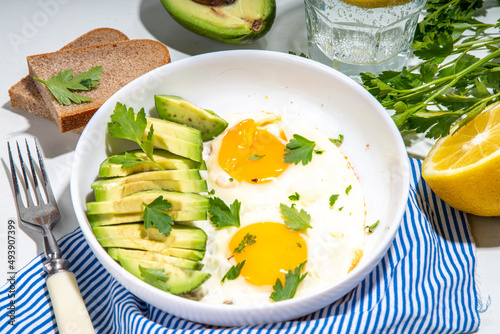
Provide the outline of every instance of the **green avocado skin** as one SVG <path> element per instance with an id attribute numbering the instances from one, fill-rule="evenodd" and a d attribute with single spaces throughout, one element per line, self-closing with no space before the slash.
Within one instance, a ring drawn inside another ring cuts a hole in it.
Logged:
<path id="1" fill-rule="evenodd" d="M 203 19 L 203 17 L 190 18 L 182 12 L 174 10 L 171 5 L 171 3 L 178 0 L 161 0 L 162 4 L 173 19 L 185 28 L 197 34 L 223 43 L 237 45 L 244 45 L 251 44 L 265 35 L 271 28 L 274 22 L 276 15 L 276 4 L 275 0 L 266 0 L 268 4 L 265 9 L 265 13 L 262 13 L 263 21 L 263 27 L 258 31 L 250 30 L 246 28 L 238 27 L 233 28 L 229 27 L 223 28 L 216 27 L 206 23 Z"/>

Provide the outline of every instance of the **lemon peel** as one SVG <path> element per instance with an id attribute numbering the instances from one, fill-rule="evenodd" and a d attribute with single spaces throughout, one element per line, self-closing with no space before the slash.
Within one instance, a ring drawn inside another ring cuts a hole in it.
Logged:
<path id="1" fill-rule="evenodd" d="M 422 166 L 422 176 L 434 192 L 443 200 L 456 209 L 480 216 L 500 216 L 500 101 L 489 106 L 480 114 L 464 126 L 451 134 L 437 141 L 425 159 Z"/>

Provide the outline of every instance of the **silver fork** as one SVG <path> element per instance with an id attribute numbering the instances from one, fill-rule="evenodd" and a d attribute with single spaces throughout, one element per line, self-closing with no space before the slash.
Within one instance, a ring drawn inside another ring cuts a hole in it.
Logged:
<path id="1" fill-rule="evenodd" d="M 25 140 L 30 169 L 26 167 L 18 141 L 16 143 L 22 178 L 22 183 L 17 171 L 14 161 L 10 143 L 7 143 L 8 147 L 12 181 L 18 215 L 22 224 L 43 234 L 44 250 L 47 260 L 44 264 L 44 270 L 48 273 L 46 282 L 59 331 L 61 333 L 95 333 L 94 329 L 73 273 L 69 271 L 69 261 L 61 257 L 61 252 L 52 231 L 53 227 L 60 218 L 60 213 L 49 181 L 41 151 L 35 137 L 34 142 L 37 151 L 38 165 L 31 155 L 28 141 Z"/>

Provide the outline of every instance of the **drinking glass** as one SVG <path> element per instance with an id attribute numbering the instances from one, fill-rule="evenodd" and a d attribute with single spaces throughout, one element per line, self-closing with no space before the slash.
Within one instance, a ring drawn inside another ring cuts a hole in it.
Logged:
<path id="1" fill-rule="evenodd" d="M 419 16 L 425 4 L 426 0 L 305 0 L 307 34 L 308 38 L 309 56 L 313 59 L 333 67 L 350 76 L 358 76 L 360 72 L 366 72 L 379 73 L 385 70 L 399 70 L 406 62 L 411 52 L 411 45 Z"/>

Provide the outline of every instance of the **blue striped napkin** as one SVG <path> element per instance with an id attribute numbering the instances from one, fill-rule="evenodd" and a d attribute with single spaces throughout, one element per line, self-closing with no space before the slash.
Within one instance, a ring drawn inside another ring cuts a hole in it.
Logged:
<path id="1" fill-rule="evenodd" d="M 389 251 L 370 275 L 352 291 L 326 308 L 294 321 L 243 328 L 214 328 L 184 320 L 152 307 L 131 294 L 108 274 L 92 253 L 79 229 L 60 239 L 59 243 L 63 254 L 71 263 L 97 333 L 182 333 L 191 334 L 218 333 L 360 333 L 463 333 L 476 331 L 479 326 L 479 300 L 475 282 L 475 246 L 470 235 L 465 214 L 451 208 L 435 196 L 420 176 L 421 162 L 411 158 L 412 176 L 408 206 L 401 226 Z M 0 333 L 57 333 L 49 298 L 41 272 L 44 256 L 40 255 L 18 272 L 16 280 L 15 315 L 15 326 L 9 325 L 9 283 L 0 288 Z"/>

